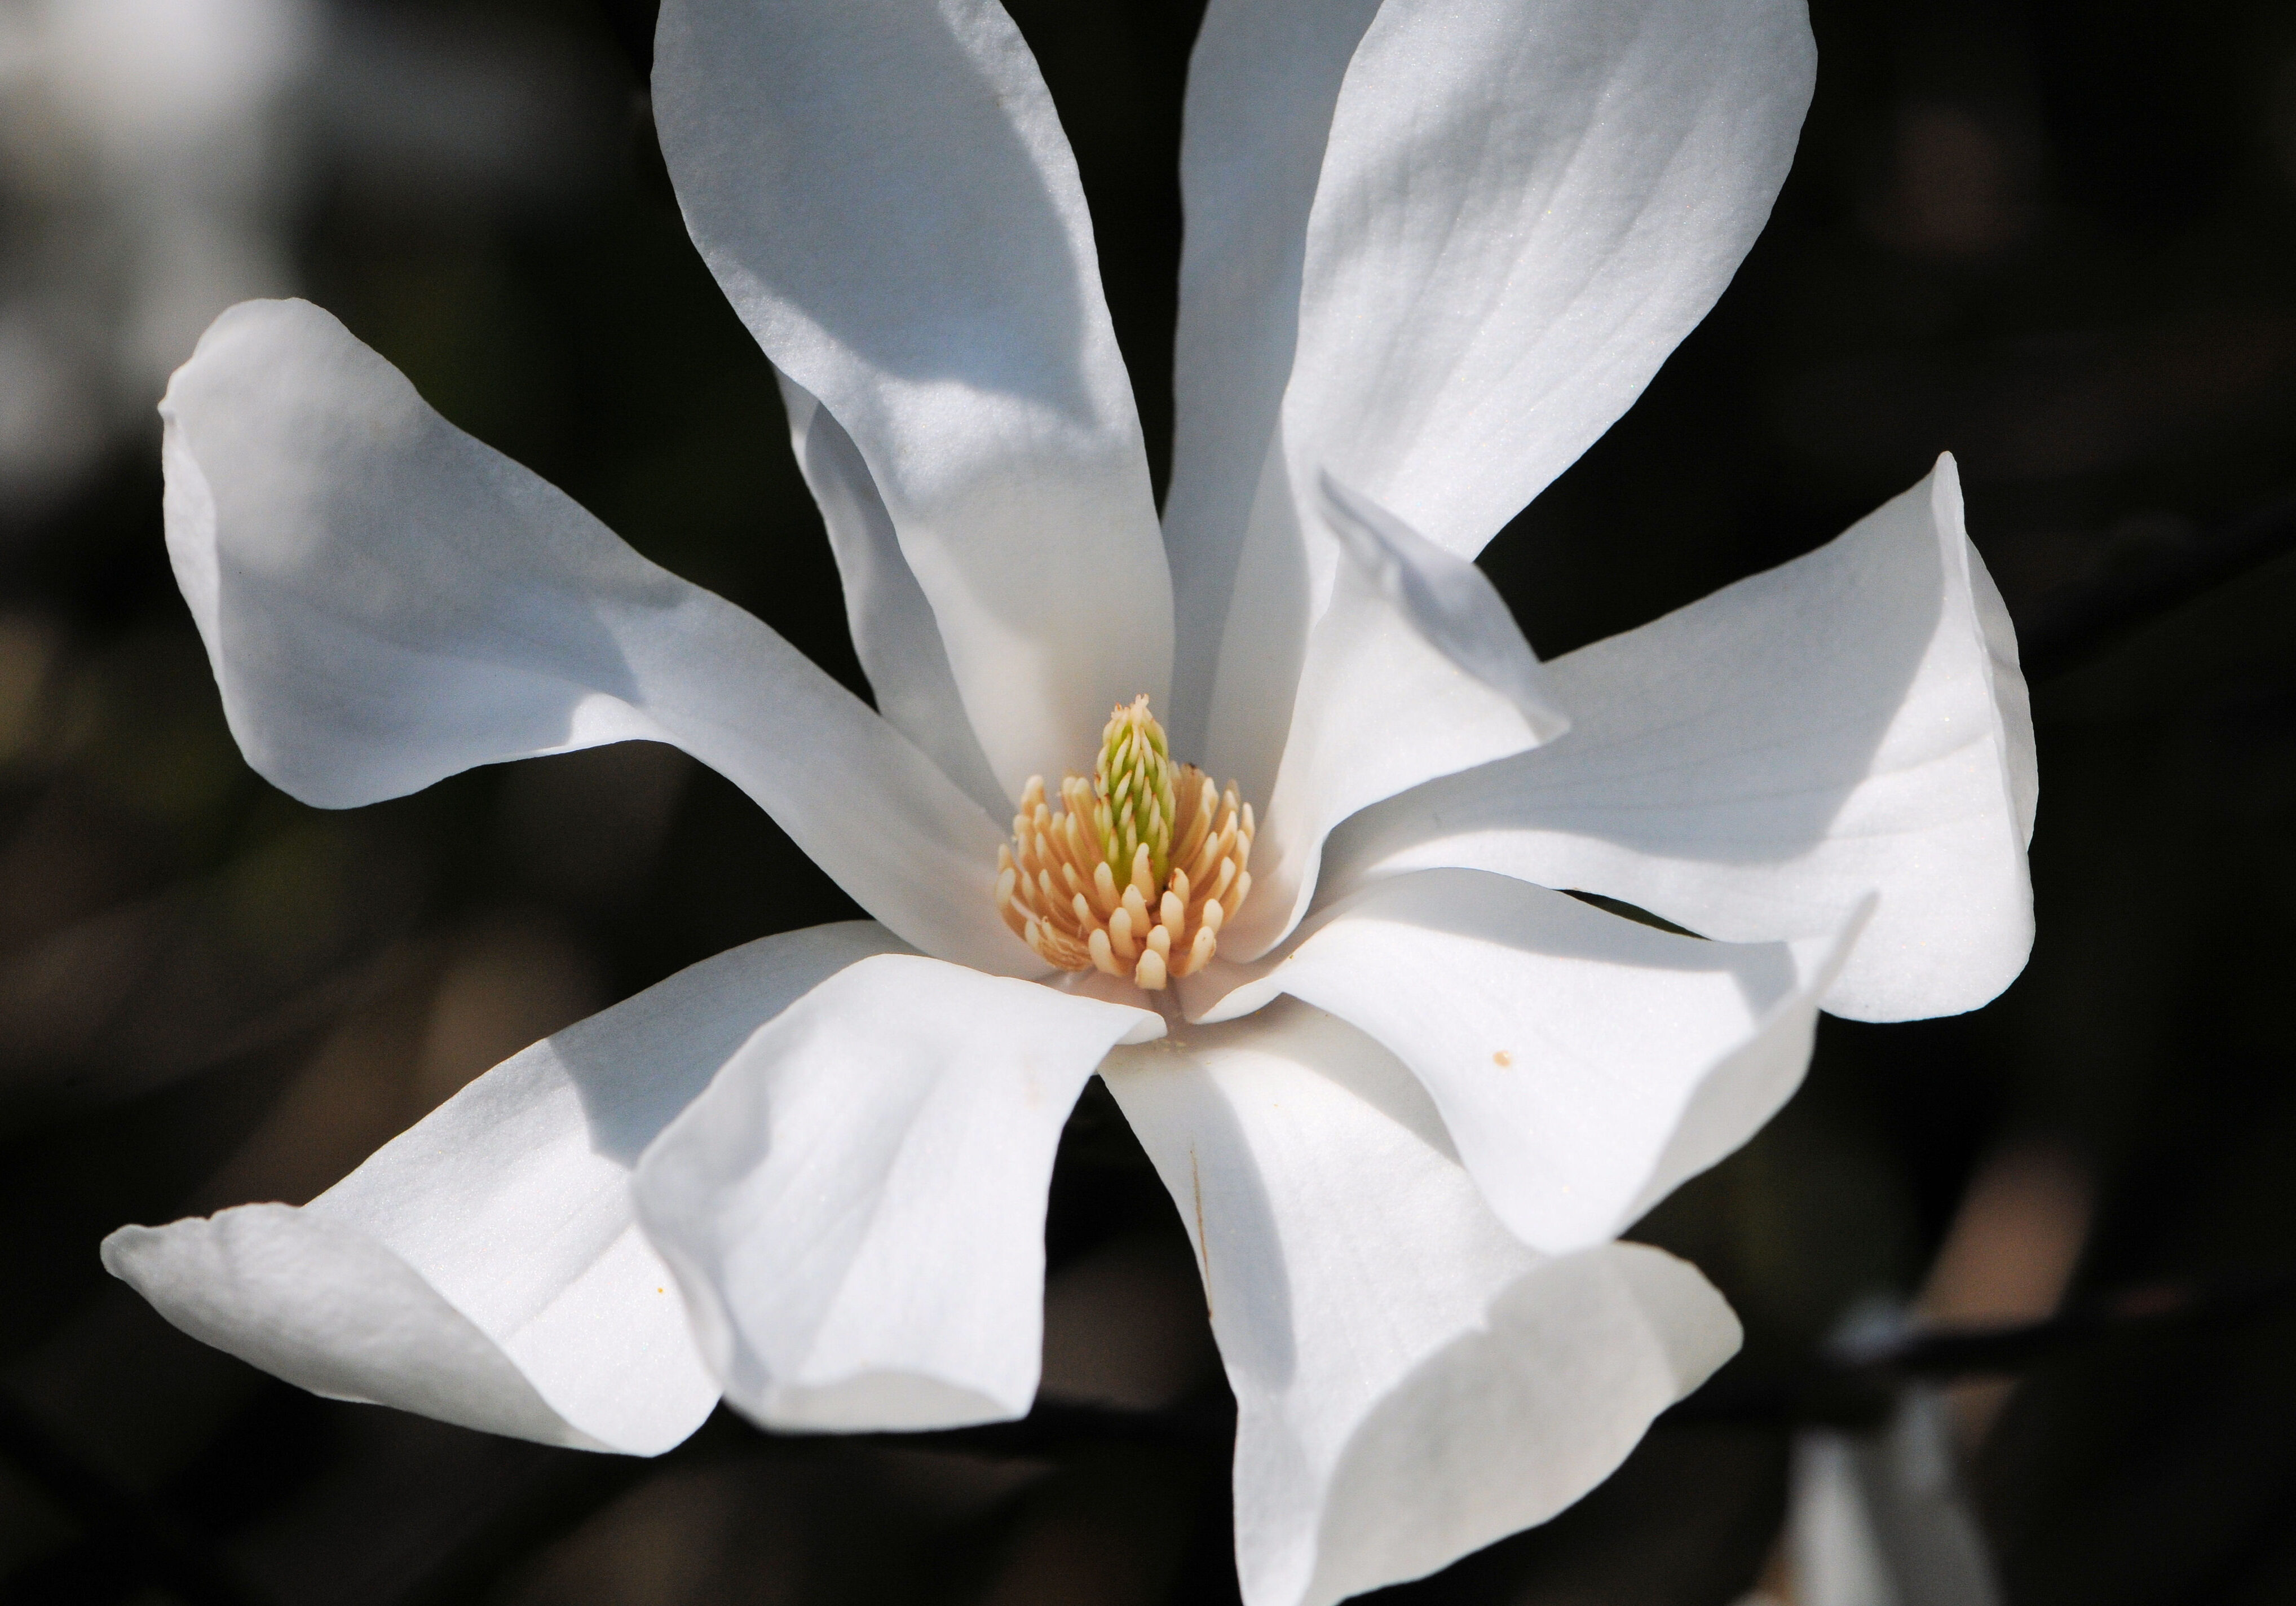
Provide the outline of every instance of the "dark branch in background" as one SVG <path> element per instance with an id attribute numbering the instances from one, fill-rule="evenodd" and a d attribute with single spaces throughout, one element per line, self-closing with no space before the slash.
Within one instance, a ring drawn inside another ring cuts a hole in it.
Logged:
<path id="1" fill-rule="evenodd" d="M 1233 1455 L 1236 1413 L 1225 1390 L 1153 1412 L 1043 1399 L 1021 1421 L 952 1430 L 842 1436 L 762 1434 L 723 1406 L 686 1442 L 657 1460 L 563 1452 L 560 1472 L 541 1481 L 517 1510 L 456 1553 L 440 1558 L 428 1579 L 403 1598 L 403 1606 L 439 1606 L 475 1599 L 515 1573 L 534 1553 L 660 1470 L 758 1455 L 835 1453 L 847 1443 L 968 1455 L 1046 1461 L 1115 1444 L 1201 1459 L 1214 1473 Z M 1735 1422 L 1784 1429 L 1803 1424 L 1874 1425 L 1883 1421 L 1902 1382 L 2019 1373 L 2101 1340 L 2228 1324 L 2269 1315 L 2296 1297 L 2296 1269 L 2279 1274 L 2208 1285 L 2154 1285 L 2083 1306 L 2044 1322 L 1983 1329 L 1915 1327 L 1820 1356 L 1798 1377 L 1780 1382 L 1736 1383 L 1728 1373 L 1660 1418 L 1669 1423 Z M 185 1592 L 194 1601 L 241 1602 L 250 1596 Z"/>
<path id="2" fill-rule="evenodd" d="M 2296 549 L 2296 496 L 2290 496 L 2240 516 L 2188 545 L 2113 572 L 2056 588 L 2021 609 L 2016 620 L 2022 668 L 2029 681 L 2041 682 L 2101 656 L 2136 631 L 2223 585 Z"/>
<path id="3" fill-rule="evenodd" d="M 1910 1328 L 1876 1343 L 1844 1347 L 1832 1357 L 1832 1364 L 1849 1372 L 1931 1379 L 2013 1375 L 2097 1340 L 2170 1328 L 2220 1326 L 2267 1316 L 2296 1295 L 2296 1270 L 2224 1281 L 2205 1287 L 2177 1283 L 2149 1284 L 2032 1323 L 1994 1326 Z"/>
<path id="4" fill-rule="evenodd" d="M 2032 1323 L 1977 1326 L 1907 1326 L 1874 1339 L 1831 1347 L 1800 1378 L 1734 1385 L 1726 1380 L 1686 1399 L 1667 1415 L 1678 1421 L 1777 1421 L 1867 1426 L 1883 1418 L 1898 1389 L 1908 1381 L 1945 1382 L 1972 1378 L 2013 1377 L 2098 1342 L 2225 1327 L 2274 1315 L 2296 1299 L 2296 1269 L 2205 1284 L 2162 1282 L 2078 1304 L 2057 1315 Z"/>
<path id="5" fill-rule="evenodd" d="M 1879 1339 L 1828 1350 L 1794 1380 L 1734 1386 L 1726 1378 L 1667 1413 L 1667 1421 L 1866 1423 L 1881 1420 L 1897 1387 L 1912 1380 L 1939 1382 L 1974 1377 L 2013 1376 L 2100 1341 L 2233 1324 L 2269 1315 L 2296 1299 L 2296 1270 L 2204 1285 L 2157 1283 L 2083 1305 L 2041 1322 L 1985 1327 L 1909 1326 Z M 1226 1454 L 1234 1440 L 1234 1406 L 1223 1397 L 1155 1413 L 1043 1401 L 1023 1421 L 932 1433 L 871 1435 L 869 1441 L 994 1455 L 1048 1456 L 1086 1445 L 1119 1443 Z"/>

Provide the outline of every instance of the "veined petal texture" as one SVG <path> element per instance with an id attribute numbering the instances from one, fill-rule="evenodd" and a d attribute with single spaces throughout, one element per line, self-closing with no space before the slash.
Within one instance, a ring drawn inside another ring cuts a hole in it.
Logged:
<path id="1" fill-rule="evenodd" d="M 1671 349 L 1708 312 L 1764 225 L 1790 165 L 1814 84 L 1816 52 L 1800 0 L 1388 0 L 1365 33 L 1341 86 L 1307 238 L 1298 359 L 1284 403 L 1286 440 L 1299 465 L 1344 464 L 1351 484 L 1448 550 L 1470 557 L 1632 404 Z"/>
<path id="2" fill-rule="evenodd" d="M 995 0 L 667 0 L 657 32 L 654 108 L 664 152 L 692 235 L 735 307 L 774 363 L 824 406 L 857 445 L 935 618 L 964 707 L 1006 798 L 1016 799 L 1031 773 L 1057 777 L 1118 702 L 1167 695 L 1172 653 L 1170 591 L 1133 395 L 1106 314 L 1086 206 L 1050 97 L 1016 28 Z"/>
<path id="3" fill-rule="evenodd" d="M 890 515 L 851 436 L 801 386 L 776 371 L 797 462 L 818 504 L 840 571 L 853 643 L 882 716 L 927 755 L 974 800 L 1001 820 L 1013 806 L 995 778 L 964 709 L 933 610 L 903 554 Z"/>
<path id="4" fill-rule="evenodd" d="M 1501 596 L 1472 562 L 1445 551 L 1327 474 L 1320 489 L 1321 514 L 1343 553 L 1330 603 L 1312 630 L 1281 764 L 1270 795 L 1253 867 L 1261 889 L 1224 939 L 1234 958 L 1255 959 L 1296 926 L 1314 894 L 1324 838 L 1335 825 L 1363 808 L 1434 777 L 1478 766 L 1533 748 L 1569 729 L 1569 720 Z"/>
<path id="5" fill-rule="evenodd" d="M 2038 788 L 2031 719 L 2010 619 L 1964 529 L 1960 487 L 1949 456 L 1925 479 L 1825 546 L 1642 627 L 1552 661 L 1546 668 L 1575 723 L 1570 733 L 1531 753 L 1434 782 L 1350 820 L 1327 844 L 1323 873 L 1333 896 L 1367 877 L 1436 865 L 1464 865 L 1618 897 L 1717 939 L 1754 942 L 1825 930 L 1871 892 L 1880 895 L 1872 922 L 1824 1001 L 1830 1012 L 1866 1020 L 1906 1019 L 1968 1011 L 1994 997 L 2023 967 L 2034 930 L 2027 857 Z"/>
<path id="6" fill-rule="evenodd" d="M 1356 4 L 1335 5 L 1296 61 L 1274 69 L 1284 86 L 1264 114 L 1222 110 L 1221 123 L 1274 146 L 1268 157 L 1198 163 L 1186 193 L 1192 228 L 1198 211 L 1226 217 L 1241 206 L 1227 186 L 1279 180 L 1264 218 L 1209 231 L 1199 283 L 1223 271 L 1276 285 L 1296 270 L 1300 289 L 1230 290 L 1182 307 L 1179 407 L 1210 409 L 1211 421 L 1184 421 L 1174 470 L 1173 547 L 1189 630 L 1181 661 L 1198 662 L 1215 613 L 1223 619 L 1204 749 L 1219 772 L 1255 780 L 1235 758 L 1280 745 L 1282 717 L 1268 703 L 1287 694 L 1329 581 L 1332 558 L 1304 510 L 1325 465 L 1441 546 L 1470 557 L 1630 406 L 1674 347 L 1710 307 L 1765 222 L 1789 166 L 1814 79 L 1815 54 L 1802 0 L 1386 0 L 1365 27 Z M 1213 27 L 1255 37 L 1275 29 L 1274 4 L 1213 6 L 1198 62 L 1227 59 Z M 1300 245 L 1290 247 L 1304 150 L 1315 146 L 1324 95 L 1332 106 Z M 1362 36 L 1337 84 L 1328 71 L 1332 49 L 1357 28 Z M 1289 360 L 1279 405 L 1265 379 L 1278 350 Z M 1257 92 L 1249 72 L 1218 74 L 1229 95 Z"/>
<path id="7" fill-rule="evenodd" d="M 735 1407 L 768 1426 L 848 1431 L 947 1427 L 1024 1415 L 1034 1396 L 1040 1366 L 1046 1197 L 1060 1130 L 1086 1082 L 1111 1045 L 1161 1034 L 1158 1014 L 924 959 L 890 956 L 855 964 L 758 1032 L 644 1157 L 636 1186 L 647 1231 L 676 1271 L 703 1351 Z"/>
<path id="8" fill-rule="evenodd" d="M 1179 642 L 1169 728 L 1184 751 L 1202 750 L 1216 665 L 1243 541 L 1294 356 L 1307 225 L 1342 76 L 1381 0 L 1210 0 L 1190 58 L 1184 111 L 1180 177 L 1185 214 L 1176 348 L 1173 473 L 1164 512 Z"/>
<path id="9" fill-rule="evenodd" d="M 562 493 L 445 422 L 390 365 L 316 307 L 291 301 L 244 303 L 218 317 L 162 401 L 168 542 L 177 578 L 207 645 L 234 737 L 256 770 L 306 803 L 341 808 L 404 794 L 477 765 L 636 738 L 672 742 L 742 786 L 858 902 L 915 946 L 995 970 L 1026 970 L 1032 960 L 994 915 L 993 881 L 1000 825 L 901 735 L 751 615 L 646 561 Z"/>
<path id="10" fill-rule="evenodd" d="M 1860 908 L 1836 931 L 1792 942 L 1727 945 L 1664 931 L 1602 911 L 1562 893 L 1482 872 L 1434 871 L 1378 881 L 1318 914 L 1303 938 L 1204 1012 L 1205 1020 L 1233 1020 L 1282 991 L 1330 1011 L 1376 1038 L 1427 1086 L 1465 1166 L 1501 1219 L 1529 1245 L 1556 1254 L 1612 1237 L 1673 1188 L 1745 1143 L 1797 1088 L 1809 1059 L 1818 1005 L 1870 911 Z M 1207 990 L 1234 981 L 1233 972 L 1206 972 Z"/>
<path id="11" fill-rule="evenodd" d="M 1247 1606 L 1316 1606 L 1436 1570 L 1464 1553 L 1554 1515 L 1611 1473 L 1658 1412 L 1693 1389 L 1737 1348 L 1740 1329 L 1726 1304 L 1692 1267 L 1641 1245 L 1607 1244 L 1555 1259 L 1508 1234 L 1461 1168 L 1427 1094 L 1401 1064 L 1358 1030 L 1300 1004 L 1281 1003 L 1245 1021 L 1111 1054 L 1103 1074 L 1156 1165 L 1197 1249 L 1215 1332 L 1240 1410 L 1234 1473 L 1238 1569 Z"/>
<path id="12" fill-rule="evenodd" d="M 298 1385 L 329 1397 L 388 1405 L 470 1427 L 577 1447 L 656 1454 L 685 1438 L 716 1405 L 718 1389 L 695 1345 L 671 1275 L 637 1227 L 629 1176 L 641 1151 L 760 1024 L 848 964 L 901 946 L 882 927 L 851 922 L 767 938 L 704 962 L 514 1056 L 466 1087 L 305 1208 L 256 1203 L 158 1227 L 125 1226 L 104 1241 L 103 1262 L 184 1331 Z"/>

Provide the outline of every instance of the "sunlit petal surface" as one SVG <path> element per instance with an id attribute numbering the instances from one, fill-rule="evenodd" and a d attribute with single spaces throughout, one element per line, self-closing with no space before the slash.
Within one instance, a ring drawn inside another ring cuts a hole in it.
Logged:
<path id="1" fill-rule="evenodd" d="M 1427 1085 L 1467 1168 L 1501 1218 L 1529 1243 L 1554 1253 L 1581 1248 L 1622 1230 L 1659 1196 L 1742 1144 L 1792 1094 L 1808 1061 L 1818 1001 L 1856 939 L 1857 916 L 1838 931 L 1792 943 L 1722 944 L 1659 930 L 1530 884 L 1478 872 L 1440 871 L 1382 880 L 1332 906 L 1277 963 L 1206 972 L 1202 993 L 1259 971 L 1203 1012 L 1206 1020 L 1231 1020 L 1285 992 L 1341 1016 L 1379 1040 Z"/>
<path id="2" fill-rule="evenodd" d="M 883 928 L 856 922 L 774 936 L 718 955 L 533 1046 L 480 1077 L 308 1206 L 248 1205 L 157 1228 L 126 1226 L 105 1241 L 104 1262 L 179 1327 L 282 1378 L 329 1397 L 385 1404 L 459 1424 L 575 1447 L 657 1454 L 685 1438 L 711 1410 L 719 1390 L 695 1346 L 671 1274 L 637 1227 L 629 1178 L 642 1151 L 759 1024 L 846 965 L 901 946 Z"/>
<path id="3" fill-rule="evenodd" d="M 1395 517 L 1326 475 L 1319 497 L 1321 518 L 1338 537 L 1342 557 L 1330 605 L 1314 627 L 1293 709 L 1291 730 L 1256 850 L 1257 901 L 1242 914 L 1226 941 L 1231 957 L 1255 958 L 1296 926 L 1315 890 L 1324 840 L 1334 825 L 1365 807 L 1427 781 L 1523 752 L 1563 733 L 1570 721 L 1503 600 L 1474 564 L 1431 544 Z"/>
<path id="4" fill-rule="evenodd" d="M 854 1430 L 945 1427 L 1025 1414 L 1035 1392 L 1040 1357 L 1046 1193 L 1060 1131 L 1084 1084 L 1111 1045 L 1161 1033 L 1158 1014 L 915 957 L 886 957 L 857 964 L 824 985 L 756 1035 L 647 1153 L 637 1176 L 644 1217 L 652 1238 L 678 1271 L 704 1351 L 735 1406 L 769 1426 Z"/>
<path id="5" fill-rule="evenodd" d="M 1086 207 L 1053 103 L 1017 28 L 992 0 L 668 0 L 657 33 L 654 113 L 690 232 L 735 307 L 774 363 L 832 414 L 857 445 L 933 613 L 966 710 L 1008 799 L 1035 774 L 1058 774 L 1075 738 L 1136 694 L 1166 695 L 1172 653 L 1170 592 L 1132 391 L 1108 321 Z"/>
<path id="6" fill-rule="evenodd" d="M 816 400 L 785 375 L 778 375 L 795 457 L 819 508 L 838 564 L 853 643 L 882 716 L 927 755 L 975 801 L 1001 819 L 1013 803 L 993 774 L 966 713 L 931 604 L 900 549 L 898 533 L 853 439 Z"/>
<path id="7" fill-rule="evenodd" d="M 919 947 L 992 969 L 1030 969 L 990 907 L 999 827 L 913 746 L 771 630 L 743 611 L 645 561 L 566 496 L 440 419 L 398 372 L 323 311 L 300 302 L 248 302 L 220 318 L 172 383 L 165 404 L 168 551 L 214 666 L 233 732 L 251 766 L 304 802 L 339 808 L 399 796 L 477 765 L 641 737 L 673 742 L 739 784 L 865 907 Z"/>
<path id="8" fill-rule="evenodd" d="M 1301 1004 L 1282 1004 L 1242 1022 L 1111 1054 L 1105 1075 L 1173 1197 L 1198 1253 L 1213 1325 L 1240 1411 L 1235 1472 L 1238 1566 L 1248 1606 L 1316 1606 L 1440 1568 L 1462 1553 L 1552 1515 L 1609 1474 L 1660 1410 L 1691 1390 L 1738 1347 L 1739 1327 L 1725 1303 L 1693 1269 L 1652 1249 L 1615 1244 L 1549 1259 L 1507 1233 L 1461 1168 L 1431 1100 L 1402 1064 L 1354 1028 Z"/>
<path id="9" fill-rule="evenodd" d="M 1213 6 L 1197 53 L 1207 80 L 1193 93 L 1186 193 L 1190 214 L 1176 383 L 1181 422 L 1170 522 L 1190 668 L 1218 633 L 1217 687 L 1183 692 L 1177 733 L 1189 740 L 1195 697 L 1205 696 L 1207 764 L 1263 794 L 1283 736 L 1282 707 L 1332 570 L 1306 512 L 1325 466 L 1439 545 L 1470 557 L 1620 414 L 1718 296 L 1765 222 L 1791 160 L 1813 82 L 1815 51 L 1800 0 L 1540 0 L 1432 4 L 1386 4 L 1366 25 L 1352 4 L 1305 26 L 1269 4 Z M 1341 78 L 1331 68 L 1354 31 L 1362 35 Z"/>
<path id="10" fill-rule="evenodd" d="M 735 782 L 876 919 L 739 947 L 499 1065 L 307 1208 L 258 1204 L 109 1239 L 105 1262 L 182 1328 L 308 1389 L 561 1445 L 658 1453 L 720 1398 L 768 1429 L 842 1432 L 956 1427 L 1026 1415 L 1039 1381 L 1048 1185 L 1069 1113 L 1100 1070 L 1182 1213 L 1240 1413 L 1234 1467 L 1237 1562 L 1250 1606 L 1316 1606 L 1428 1572 L 1576 1501 L 1737 1347 L 1737 1321 L 1695 1270 L 1617 1236 L 1677 1184 L 1742 1144 L 1799 1086 L 1820 1010 L 1887 1019 L 1971 1007 L 2006 985 L 2030 946 L 2034 742 L 2009 619 L 1964 534 L 1952 463 L 1818 553 L 1544 667 L 1474 554 L 1621 414 L 1718 294 L 1767 216 L 1810 96 L 1814 47 L 1800 0 L 1212 0 L 1188 89 L 1174 488 L 1162 538 L 1076 165 L 1030 51 L 996 0 L 665 0 L 650 106 L 692 238 L 777 375 L 798 464 L 826 522 L 873 712 L 754 619 L 644 561 L 563 495 L 446 423 L 388 364 L 312 307 L 250 302 L 216 322 L 164 404 L 168 548 L 249 762 L 300 799 L 338 807 L 399 796 L 472 766 L 636 738 L 674 742 Z"/>
<path id="11" fill-rule="evenodd" d="M 1963 529 L 1960 487 L 1949 458 L 1930 478 L 1816 552 L 1546 666 L 1574 728 L 1538 751 L 1434 783 L 1370 811 L 1341 830 L 1325 854 L 1325 885 L 1337 891 L 1369 876 L 1435 865 L 1468 865 L 1618 897 L 1717 939 L 1766 940 L 1823 930 L 1877 889 L 1874 918 L 1824 1000 L 1832 1012 L 1879 1020 L 1956 1012 L 1985 1004 L 2020 972 L 2032 941 L 2031 893 L 2026 858 L 2038 790 L 2031 720 L 2009 619 Z"/>

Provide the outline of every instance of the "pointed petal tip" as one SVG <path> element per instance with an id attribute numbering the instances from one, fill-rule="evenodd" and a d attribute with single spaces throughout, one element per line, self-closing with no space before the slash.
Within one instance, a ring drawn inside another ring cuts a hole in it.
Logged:
<path id="1" fill-rule="evenodd" d="M 1088 209 L 1058 113 L 1022 34 L 996 0 L 737 4 L 676 0 L 660 7 L 652 81 L 659 143 L 691 237 L 736 311 L 772 362 L 838 419 L 867 471 L 936 623 L 955 691 L 993 775 L 1008 794 L 1033 768 L 1057 772 L 1111 699 L 1168 689 L 1173 651 L 1171 589 L 1136 407 L 1103 291 Z"/>
<path id="2" fill-rule="evenodd" d="M 1948 453 L 1921 479 L 1828 545 L 1640 627 L 1575 651 L 1550 667 L 1580 717 L 1581 735 L 1513 762 L 1436 782 L 1341 836 L 1334 885 L 1410 869 L 1465 864 L 1615 897 L 1718 940 L 1781 940 L 1816 930 L 1878 887 L 1882 901 L 1824 1004 L 1827 1012 L 1859 1020 L 1911 1020 L 1967 1012 L 1996 997 L 2023 968 L 2032 942 L 2033 912 L 2025 848 L 2038 793 L 2030 715 L 2011 621 L 1964 529 L 1958 469 Z"/>
<path id="3" fill-rule="evenodd" d="M 766 938 L 699 963 L 514 1055 L 474 1081 L 306 1207 L 259 1203 L 158 1226 L 122 1226 L 102 1243 L 102 1264 L 190 1335 L 316 1393 L 381 1404 L 466 1426 L 554 1443 L 652 1456 L 682 1442 L 709 1413 L 719 1390 L 697 1350 L 687 1307 L 634 1218 L 629 1170 L 637 1155 L 762 1022 L 854 961 L 903 948 L 884 928 L 857 921 Z"/>
<path id="4" fill-rule="evenodd" d="M 657 1454 L 684 1438 L 707 1413 L 707 1400 L 658 1442 L 606 1443 L 578 1428 L 554 1409 L 504 1350 L 395 1253 L 364 1231 L 275 1202 L 240 1206 L 158 1227 L 124 1227 L 106 1239 L 102 1251 L 106 1269 L 133 1288 L 179 1331 L 300 1388 L 329 1398 L 390 1405 L 482 1430 L 563 1447 Z"/>
<path id="5" fill-rule="evenodd" d="M 164 447 L 168 550 L 215 668 L 230 726 L 252 766 L 291 795 L 317 807 L 348 807 L 406 794 L 476 766 L 633 739 L 672 741 L 744 787 L 856 899 L 920 946 L 1002 970 L 1029 960 L 995 914 L 991 871 L 999 834 L 989 816 L 913 744 L 755 618 L 647 561 L 568 496 L 445 421 L 396 368 L 310 302 L 245 302 L 220 315 L 170 386 Z"/>
<path id="6" fill-rule="evenodd" d="M 1391 602 L 1423 638 L 1461 669 L 1510 699 L 1537 744 L 1551 742 L 1569 730 L 1571 720 L 1557 702 L 1547 676 L 1496 588 L 1472 561 L 1447 552 L 1381 504 L 1340 479 L 1327 466 L 1318 470 L 1318 499 L 1324 522 L 1358 572 Z"/>

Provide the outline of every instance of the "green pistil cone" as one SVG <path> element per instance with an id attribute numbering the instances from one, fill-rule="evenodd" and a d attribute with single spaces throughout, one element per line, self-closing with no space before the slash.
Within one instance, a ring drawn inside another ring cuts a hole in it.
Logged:
<path id="1" fill-rule="evenodd" d="M 1096 766 L 1096 790 L 1103 802 L 1102 840 L 1106 860 L 1119 886 L 1128 882 L 1139 846 L 1147 844 L 1154 884 L 1160 889 L 1168 883 L 1170 869 L 1171 827 L 1176 804 L 1174 778 L 1165 733 L 1148 710 L 1148 699 L 1144 693 L 1128 707 L 1117 709 L 1106 728 Z"/>

